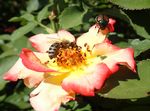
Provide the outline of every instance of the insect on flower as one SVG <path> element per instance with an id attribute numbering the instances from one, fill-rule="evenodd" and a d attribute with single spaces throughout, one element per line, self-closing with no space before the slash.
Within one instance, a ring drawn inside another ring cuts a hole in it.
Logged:
<path id="1" fill-rule="evenodd" d="M 57 42 L 53 44 L 52 44 L 47 52 L 49 55 L 50 59 L 52 59 L 56 57 L 58 53 L 58 48 L 59 50 L 60 46 L 59 44 L 61 43 L 57 43 Z"/>
<path id="2" fill-rule="evenodd" d="M 95 18 L 96 22 L 96 27 L 98 27 L 99 28 L 98 33 L 100 30 L 104 30 L 107 26 L 109 22 L 109 18 L 105 15 L 100 15 Z"/>
<path id="3" fill-rule="evenodd" d="M 75 44 L 74 42 L 64 41 L 62 42 L 56 42 L 54 43 L 50 46 L 48 51 L 47 52 L 49 56 L 50 59 L 57 58 L 57 57 L 59 54 L 61 50 L 61 49 L 65 49 L 70 48 L 71 49 L 76 48 L 74 49 L 80 50 L 80 47 Z"/>

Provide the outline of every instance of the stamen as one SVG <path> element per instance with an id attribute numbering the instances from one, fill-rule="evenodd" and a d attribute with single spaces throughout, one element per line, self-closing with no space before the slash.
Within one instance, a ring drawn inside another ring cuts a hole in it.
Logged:
<path id="1" fill-rule="evenodd" d="M 54 43 L 54 45 L 52 45 L 54 50 L 49 51 L 47 52 L 53 52 L 53 55 L 50 53 L 49 54 L 51 60 L 51 58 L 54 59 L 53 63 L 57 63 L 58 66 L 66 68 L 70 68 L 77 67 L 83 64 L 86 64 L 86 58 L 87 54 L 85 54 L 91 52 L 87 43 L 83 46 L 85 46 L 87 51 L 83 53 L 81 49 L 83 48 L 79 46 L 78 47 L 76 43 L 72 42 L 63 41 L 63 42 L 58 43 Z M 50 49 L 52 49 L 51 47 Z"/>
<path id="2" fill-rule="evenodd" d="M 50 62 L 48 61 L 44 62 L 44 64 L 46 65 Z"/>
<path id="3" fill-rule="evenodd" d="M 57 56 L 56 60 L 58 65 L 61 66 L 65 67 L 66 68 L 76 66 L 78 66 L 85 62 L 85 58 L 80 49 L 79 51 L 78 48 L 73 48 L 75 47 L 70 48 L 70 47 L 65 49 L 64 48 L 60 48 L 59 50 L 59 54 Z"/>

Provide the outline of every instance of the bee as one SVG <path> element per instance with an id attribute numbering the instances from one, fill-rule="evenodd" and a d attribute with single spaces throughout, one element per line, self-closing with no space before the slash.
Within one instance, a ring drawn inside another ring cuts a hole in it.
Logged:
<path id="1" fill-rule="evenodd" d="M 50 59 L 56 58 L 59 53 L 59 52 L 61 49 L 65 49 L 69 48 L 72 49 L 81 50 L 81 47 L 77 46 L 74 42 L 64 41 L 60 42 L 56 42 L 52 44 L 47 52 L 48 54 Z"/>
<path id="2" fill-rule="evenodd" d="M 49 56 L 50 59 L 52 59 L 56 57 L 58 53 L 58 51 L 60 47 L 60 43 L 57 42 L 52 44 L 47 52 Z"/>
<path id="3" fill-rule="evenodd" d="M 103 30 L 107 27 L 109 20 L 109 18 L 105 15 L 100 15 L 95 18 L 96 22 L 96 27 L 100 27 L 99 28 L 98 33 L 99 31 L 99 30 Z"/>

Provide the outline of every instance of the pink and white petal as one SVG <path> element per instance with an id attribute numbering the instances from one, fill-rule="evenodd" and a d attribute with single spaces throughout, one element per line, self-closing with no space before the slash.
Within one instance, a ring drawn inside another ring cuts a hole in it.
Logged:
<path id="1" fill-rule="evenodd" d="M 95 25 L 91 27 L 87 33 L 85 33 L 79 37 L 78 36 L 76 43 L 77 41 L 77 45 L 82 47 L 83 49 L 86 43 L 87 44 L 88 44 L 91 50 L 95 44 L 101 43 L 105 40 L 106 36 L 107 35 L 105 35 L 100 32 L 98 34 L 98 27 L 97 29 L 96 25 Z"/>
<path id="2" fill-rule="evenodd" d="M 33 36 L 29 38 L 29 40 L 34 48 L 38 51 L 40 52 L 44 52 L 48 51 L 48 50 L 51 45 L 52 44 L 56 42 L 60 42 L 64 40 L 71 41 L 69 42 L 74 42 L 75 40 L 74 36 L 69 32 L 65 30 L 62 30 L 58 31 L 58 33 L 50 34 L 38 34 Z"/>
<path id="3" fill-rule="evenodd" d="M 35 89 L 35 90 L 31 92 L 30 97 L 31 95 L 30 100 L 30 102 L 33 108 L 37 111 L 58 111 L 61 104 L 61 103 L 65 103 L 69 101 L 70 100 L 74 99 L 74 97 L 70 96 L 70 94 L 61 88 L 61 86 L 51 84 L 43 82 Z"/>
<path id="4" fill-rule="evenodd" d="M 59 31 L 58 32 L 58 36 L 60 37 L 61 41 L 65 41 L 74 42 L 75 41 L 75 37 L 69 32 L 65 30 L 61 30 Z"/>
<path id="5" fill-rule="evenodd" d="M 125 49 L 121 49 L 113 53 L 111 54 L 113 55 L 106 56 L 108 57 L 104 59 L 103 62 L 108 66 L 112 73 L 116 72 L 117 71 L 119 67 L 118 68 L 118 64 L 127 66 L 129 68 L 133 71 L 136 72 L 135 69 L 134 53 L 134 50 L 131 48 L 127 48 Z"/>
<path id="6" fill-rule="evenodd" d="M 61 41 L 58 39 L 60 39 L 58 35 L 56 34 L 58 33 L 53 33 L 55 34 L 38 34 L 33 36 L 29 38 L 29 42 L 30 41 L 32 46 L 38 51 L 40 52 L 44 52 L 48 51 L 49 48 L 51 44 L 55 43 L 53 42 Z"/>
<path id="7" fill-rule="evenodd" d="M 20 56 L 21 60 L 22 58 L 22 62 L 24 65 L 25 66 L 29 69 L 39 72 L 58 72 L 45 66 L 43 62 L 42 64 L 40 59 L 45 58 L 47 58 L 47 54 L 45 53 L 40 53 L 42 54 L 38 53 L 41 55 L 41 58 L 38 58 L 31 50 L 24 48 L 23 48 L 21 53 Z"/>
<path id="8" fill-rule="evenodd" d="M 24 79 L 25 84 L 26 86 L 32 88 L 30 87 L 34 87 L 38 84 L 43 80 L 43 73 L 39 72 L 36 72 L 26 68 L 22 63 L 20 58 L 19 58 L 15 65 L 7 72 L 5 73 L 3 79 L 10 81 L 17 81 L 19 79 Z"/>
<path id="9" fill-rule="evenodd" d="M 9 69 L 9 71 L 4 74 L 3 78 L 4 80 L 13 81 L 17 81 L 18 79 L 18 75 L 19 75 L 21 70 L 24 70 L 25 67 L 23 65 L 20 58 L 19 58 L 15 64 Z"/>
<path id="10" fill-rule="evenodd" d="M 96 44 L 92 50 L 92 54 L 95 55 L 107 55 L 105 56 L 110 55 L 112 54 L 110 53 L 115 53 L 113 52 L 120 50 L 120 48 L 116 46 L 111 44 L 112 43 L 107 42 L 103 42 L 105 43 Z"/>
<path id="11" fill-rule="evenodd" d="M 96 64 L 98 65 L 94 66 L 87 67 L 85 73 L 80 75 L 78 74 L 72 74 L 64 79 L 62 83 L 62 87 L 67 91 L 72 91 L 76 93 L 78 93 L 82 95 L 89 96 L 94 96 L 94 91 L 95 89 L 98 90 L 100 89 L 108 76 L 111 73 L 108 67 L 106 66 L 108 65 L 102 64 Z"/>

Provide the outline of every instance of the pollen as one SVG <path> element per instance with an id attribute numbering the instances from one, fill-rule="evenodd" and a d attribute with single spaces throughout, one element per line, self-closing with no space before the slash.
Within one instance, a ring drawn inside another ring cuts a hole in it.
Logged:
<path id="1" fill-rule="evenodd" d="M 65 42 L 67 43 L 63 43 L 59 45 L 62 47 L 59 48 L 58 53 L 55 59 L 56 62 L 58 66 L 60 66 L 66 68 L 70 68 L 77 67 L 81 65 L 86 63 L 86 54 L 82 52 L 81 47 L 78 46 L 74 43 L 73 42 L 69 43 Z"/>

